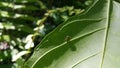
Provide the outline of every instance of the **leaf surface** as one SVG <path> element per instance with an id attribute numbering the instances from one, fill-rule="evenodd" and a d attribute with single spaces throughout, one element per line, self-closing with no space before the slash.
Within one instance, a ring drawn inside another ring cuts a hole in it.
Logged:
<path id="1" fill-rule="evenodd" d="M 120 48 L 120 24 L 120 5 L 118 2 L 111 0 L 95 0 L 93 4 L 84 13 L 74 16 L 70 18 L 59 26 L 53 31 L 47 35 L 37 47 L 36 47 L 34 52 L 30 59 L 26 62 L 25 67 L 26 68 L 120 68 Z"/>

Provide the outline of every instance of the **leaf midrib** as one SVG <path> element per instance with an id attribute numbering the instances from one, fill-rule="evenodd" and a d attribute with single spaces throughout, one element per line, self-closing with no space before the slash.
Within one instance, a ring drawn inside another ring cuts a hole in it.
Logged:
<path id="1" fill-rule="evenodd" d="M 105 37 L 103 46 L 103 50 L 102 55 L 100 67 L 101 68 L 103 67 L 104 60 L 106 51 L 107 43 L 108 34 L 110 22 L 110 6 L 111 0 L 106 0 L 108 1 L 107 6 L 107 11 L 106 20 L 106 24 Z"/>

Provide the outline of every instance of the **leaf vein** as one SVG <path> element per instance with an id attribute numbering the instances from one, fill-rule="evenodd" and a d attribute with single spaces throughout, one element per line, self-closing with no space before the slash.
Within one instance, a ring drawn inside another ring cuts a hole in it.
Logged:
<path id="1" fill-rule="evenodd" d="M 40 57 L 35 61 L 31 67 L 35 67 L 34 66 L 39 60 L 52 51 L 58 48 L 59 48 L 64 45 L 68 43 L 66 42 L 65 42 L 61 44 L 60 45 L 53 48 L 47 51 L 47 52 L 42 55 L 40 56 L 42 57 Z M 87 33 L 75 38 L 72 39 L 68 42 L 73 41 L 86 36 L 92 34 L 101 30 L 106 29 L 104 28 L 100 28 L 98 29 L 97 29 Z"/>

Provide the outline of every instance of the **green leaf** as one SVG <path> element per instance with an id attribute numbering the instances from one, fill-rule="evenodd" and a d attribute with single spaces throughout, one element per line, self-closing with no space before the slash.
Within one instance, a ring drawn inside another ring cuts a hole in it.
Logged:
<path id="1" fill-rule="evenodd" d="M 120 5 L 118 2 L 111 0 L 95 0 L 95 2 L 90 6 L 87 11 L 83 13 L 72 17 L 67 20 L 67 21 L 63 23 L 59 26 L 53 31 L 44 38 L 40 44 L 36 47 L 34 52 L 30 59 L 26 62 L 25 67 L 26 68 L 120 68 L 120 45 L 120 21 L 119 23 L 120 17 Z"/>

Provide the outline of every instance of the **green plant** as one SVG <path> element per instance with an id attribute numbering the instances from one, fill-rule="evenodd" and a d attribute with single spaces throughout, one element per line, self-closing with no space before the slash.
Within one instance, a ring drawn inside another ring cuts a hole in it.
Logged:
<path id="1" fill-rule="evenodd" d="M 120 11 L 120 3 L 117 2 L 113 0 L 95 0 L 93 4 L 83 13 L 76 15 L 70 18 L 66 21 L 60 25 L 53 31 L 46 36 L 42 41 L 34 50 L 34 52 L 30 59 L 26 62 L 25 67 L 26 68 L 120 68 L 120 63 L 119 65 L 120 59 L 120 35 Z"/>
<path id="2" fill-rule="evenodd" d="M 77 1 L 71 0 L 70 1 L 62 0 L 57 1 L 55 0 L 18 0 L 1 0 L 0 3 L 0 67 L 9 67 L 20 68 L 25 61 L 29 58 L 33 51 L 34 47 L 36 47 L 43 37 L 52 30 L 56 27 L 61 23 L 68 19 L 71 16 L 79 14 L 84 11 L 84 9 L 92 3 L 92 0 L 75 0 Z"/>

